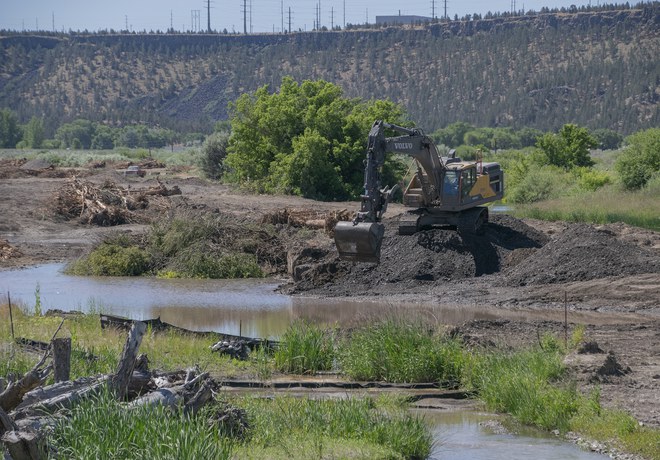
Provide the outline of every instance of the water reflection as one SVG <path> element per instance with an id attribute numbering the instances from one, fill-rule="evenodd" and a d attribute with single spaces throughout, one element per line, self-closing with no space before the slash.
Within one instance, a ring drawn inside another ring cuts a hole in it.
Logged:
<path id="1" fill-rule="evenodd" d="M 578 446 L 566 442 L 548 433 L 530 428 L 517 427 L 515 435 L 499 429 L 490 427 L 482 422 L 493 420 L 496 416 L 468 410 L 454 409 L 447 411 L 437 411 L 419 410 L 414 412 L 422 413 L 432 428 L 435 443 L 430 459 L 475 460 L 525 460 L 529 459 L 550 460 L 599 460 L 609 458 L 603 455 L 581 450 Z"/>
<path id="2" fill-rule="evenodd" d="M 137 319 L 160 318 L 164 321 L 193 330 L 207 330 L 265 338 L 277 338 L 285 331 L 290 323 L 297 319 L 306 319 L 319 324 L 349 326 L 389 315 L 421 316 L 443 324 L 459 324 L 472 319 L 563 320 L 563 311 L 535 311 L 492 309 L 487 306 L 444 305 L 436 302 L 417 303 L 396 301 L 386 298 L 375 301 L 362 301 L 350 299 L 322 299 L 285 296 L 274 291 L 278 284 L 272 280 L 205 280 L 114 277 L 76 277 L 62 274 L 63 264 L 49 264 L 21 270 L 0 271 L 0 302 L 4 302 L 5 295 L 10 290 L 13 303 L 21 304 L 26 310 L 33 310 L 38 296 L 43 312 L 49 309 L 74 310 L 112 314 Z M 601 313 L 571 312 L 571 320 L 585 324 L 617 321 L 620 316 Z"/>

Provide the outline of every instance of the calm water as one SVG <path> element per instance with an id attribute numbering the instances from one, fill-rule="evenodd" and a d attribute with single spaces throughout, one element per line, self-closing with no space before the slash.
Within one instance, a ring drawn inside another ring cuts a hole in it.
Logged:
<path id="1" fill-rule="evenodd" d="M 275 292 L 278 284 L 275 280 L 216 280 L 160 279 L 144 277 L 79 277 L 62 274 L 63 264 L 49 264 L 20 270 L 0 271 L 0 302 L 4 303 L 8 291 L 14 305 L 19 304 L 28 310 L 33 310 L 38 295 L 43 313 L 49 309 L 74 310 L 112 314 L 137 319 L 160 318 L 164 321 L 192 330 L 213 331 L 263 338 L 277 338 L 284 332 L 292 321 L 302 318 L 321 324 L 337 324 L 347 326 L 392 313 L 429 317 L 445 324 L 459 324 L 472 319 L 517 319 L 521 320 L 544 319 L 563 320 L 563 312 L 558 312 L 492 309 L 485 306 L 471 307 L 430 303 L 393 302 L 385 298 L 374 301 L 364 301 L 349 299 L 322 299 L 286 296 Z M 600 313 L 584 313 L 571 312 L 571 319 L 588 325 L 592 321 L 606 322 L 607 315 Z"/>
<path id="2" fill-rule="evenodd" d="M 0 302 L 4 303 L 10 291 L 12 304 L 33 311 L 38 295 L 44 312 L 49 309 L 76 310 L 108 313 L 136 319 L 160 318 L 164 321 L 193 330 L 209 330 L 258 337 L 278 338 L 295 319 L 304 318 L 317 323 L 349 325 L 355 322 L 392 313 L 404 311 L 416 315 L 428 315 L 447 324 L 456 324 L 473 319 L 492 319 L 497 317 L 530 318 L 539 312 L 492 312 L 485 308 L 470 308 L 441 305 L 427 305 L 396 303 L 385 301 L 371 302 L 291 297 L 274 292 L 278 284 L 272 280 L 170 280 L 150 278 L 78 277 L 62 274 L 63 264 L 49 264 L 26 269 L 0 272 Z M 496 434 L 478 423 L 494 416 L 459 409 L 448 411 L 422 411 L 433 428 L 435 445 L 431 459 L 521 460 L 526 459 L 553 460 L 557 459 L 594 460 L 607 457 L 582 451 L 578 447 L 537 432 L 517 434 Z"/>
<path id="3" fill-rule="evenodd" d="M 610 458 L 604 455 L 585 451 L 573 444 L 565 442 L 548 433 L 532 429 L 516 427 L 517 434 L 505 434 L 497 433 L 487 426 L 483 426 L 481 422 L 495 419 L 496 416 L 468 410 L 457 409 L 448 411 L 416 411 L 423 414 L 432 427 L 435 443 L 430 459 L 439 460 L 566 460 L 600 460 Z"/>

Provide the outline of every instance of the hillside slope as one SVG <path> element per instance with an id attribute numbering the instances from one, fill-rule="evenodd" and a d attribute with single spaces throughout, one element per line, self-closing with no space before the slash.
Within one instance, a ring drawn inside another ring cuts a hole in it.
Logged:
<path id="1" fill-rule="evenodd" d="M 429 131 L 461 119 L 480 126 L 530 126 L 548 131 L 570 121 L 593 128 L 609 128 L 625 133 L 660 124 L 660 75 L 660 2 L 641 9 L 579 13 L 564 13 L 470 21 L 459 21 L 412 28 L 249 36 L 154 34 L 143 35 L 77 34 L 42 36 L 7 34 L 0 36 L 0 106 L 14 109 L 24 121 L 33 115 L 44 116 L 47 129 L 77 117 L 114 122 L 143 121 L 185 129 L 200 129 L 228 116 L 227 104 L 241 94 L 268 83 L 276 88 L 284 74 L 300 80 L 322 78 L 340 85 L 348 96 L 368 98 L 389 98 L 404 105 L 417 123 Z"/>

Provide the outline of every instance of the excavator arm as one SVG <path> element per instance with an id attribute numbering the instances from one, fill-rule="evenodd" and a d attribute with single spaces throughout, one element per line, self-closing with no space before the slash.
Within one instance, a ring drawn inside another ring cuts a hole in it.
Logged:
<path id="1" fill-rule="evenodd" d="M 364 193 L 361 197 L 361 208 L 352 222 L 339 222 L 335 228 L 335 242 L 341 258 L 345 260 L 377 263 L 380 259 L 380 250 L 384 233 L 384 227 L 381 221 L 388 204 L 399 185 L 389 188 L 382 185 L 382 171 L 387 153 L 398 153 L 413 156 L 426 172 L 429 179 L 431 199 L 437 198 L 442 182 L 442 174 L 444 167 L 433 142 L 418 129 L 403 127 L 378 120 L 374 122 L 369 134 L 365 165 L 364 186 Z M 385 137 L 384 129 L 391 129 L 403 135 L 395 137 Z"/>

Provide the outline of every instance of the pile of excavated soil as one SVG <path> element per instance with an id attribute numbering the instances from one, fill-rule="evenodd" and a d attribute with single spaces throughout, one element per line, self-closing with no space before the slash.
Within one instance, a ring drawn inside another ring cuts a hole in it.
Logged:
<path id="1" fill-rule="evenodd" d="M 455 230 L 432 229 L 405 236 L 398 235 L 396 221 L 386 221 L 386 232 L 381 251 L 381 260 L 379 264 L 355 264 L 338 260 L 335 253 L 303 273 L 294 286 L 295 291 L 317 290 L 319 294 L 348 295 L 360 292 L 373 294 L 384 286 L 396 286 L 403 291 L 421 284 L 439 283 L 496 273 L 517 261 L 509 256 L 513 251 L 525 252 L 529 255 L 548 241 L 546 236 L 519 220 L 506 215 L 494 215 L 483 236 L 464 240 Z"/>
<path id="2" fill-rule="evenodd" d="M 308 292 L 319 295 L 347 296 L 365 294 L 388 294 L 419 292 L 419 288 L 446 285 L 453 281 L 468 280 L 486 275 L 489 283 L 493 285 L 518 286 L 547 284 L 590 280 L 612 276 L 660 273 L 660 255 L 652 248 L 645 249 L 638 244 L 628 241 L 606 226 L 599 227 L 583 224 L 568 224 L 566 229 L 550 238 L 519 220 L 507 215 L 493 215 L 483 235 L 465 240 L 455 230 L 433 229 L 406 236 L 398 235 L 396 221 L 386 222 L 386 233 L 381 252 L 380 264 L 353 263 L 340 261 L 334 252 L 313 264 L 298 276 L 290 292 Z"/>
<path id="3" fill-rule="evenodd" d="M 583 224 L 573 224 L 532 255 L 505 274 L 504 284 L 512 286 L 547 284 L 591 280 L 610 276 L 635 275 L 646 273 L 660 273 L 660 257 L 650 249 L 645 249 L 634 243 L 624 240 L 606 226 L 601 228 Z"/>

